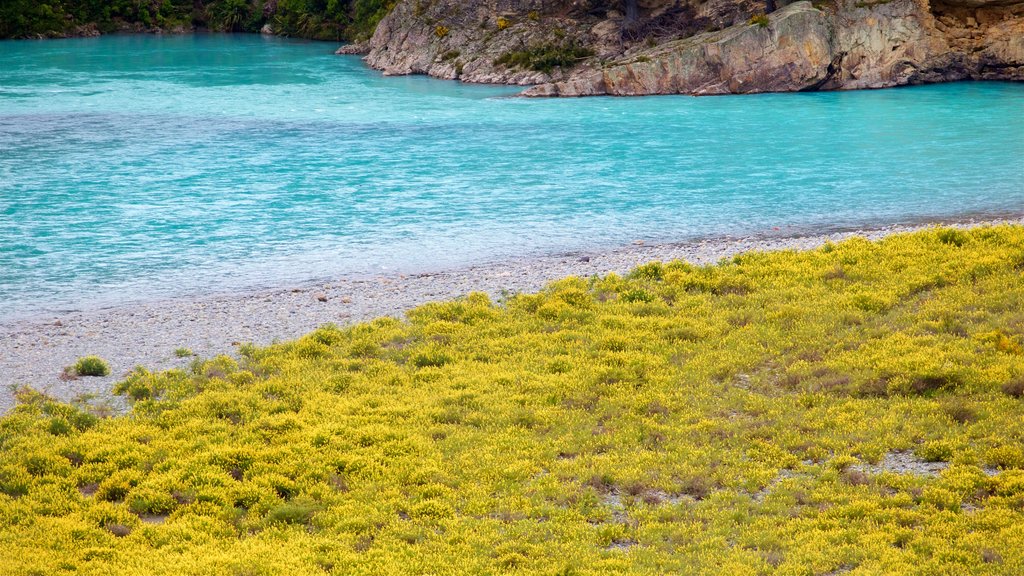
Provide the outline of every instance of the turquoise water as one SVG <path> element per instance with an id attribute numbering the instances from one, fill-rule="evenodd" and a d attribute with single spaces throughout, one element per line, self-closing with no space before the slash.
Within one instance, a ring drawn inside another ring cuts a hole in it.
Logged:
<path id="1" fill-rule="evenodd" d="M 884 91 L 693 98 L 534 100 L 509 98 L 515 89 L 465 85 L 419 77 L 387 78 L 365 68 L 358 58 L 333 56 L 334 45 L 249 36 L 118 36 L 79 40 L 0 42 L 0 318 L 143 299 L 286 284 L 339 275 L 434 269 L 513 256 L 598 248 L 638 240 L 659 241 L 765 232 L 775 234 L 963 216 L 1024 212 L 1024 84 L 966 83 Z"/>

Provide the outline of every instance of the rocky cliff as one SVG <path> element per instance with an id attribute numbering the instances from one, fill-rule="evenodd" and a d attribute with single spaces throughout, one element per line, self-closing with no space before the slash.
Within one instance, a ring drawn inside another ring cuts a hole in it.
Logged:
<path id="1" fill-rule="evenodd" d="M 342 48 L 343 53 L 365 53 L 368 64 L 389 74 L 424 74 L 463 81 L 534 85 L 523 93 L 529 96 L 633 95 L 658 94 L 716 94 L 827 89 L 853 89 L 969 79 L 1024 80 L 1024 0 L 829 0 L 813 4 L 801 0 L 765 14 L 766 2 L 749 0 L 640 0 L 638 16 L 627 18 L 620 2 L 608 0 L 401 0 L 381 23 L 368 43 Z"/>

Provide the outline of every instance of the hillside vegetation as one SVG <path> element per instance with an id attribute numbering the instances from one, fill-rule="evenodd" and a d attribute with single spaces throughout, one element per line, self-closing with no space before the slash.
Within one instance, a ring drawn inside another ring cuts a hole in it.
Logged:
<path id="1" fill-rule="evenodd" d="M 949 229 L 894 236 L 877 243 L 856 239 L 806 252 L 751 253 L 709 267 L 651 263 L 625 277 L 567 278 L 536 294 L 513 295 L 496 304 L 480 293 L 352 327 L 324 327 L 294 342 L 242 350 L 242 359 L 199 360 L 191 370 L 153 374 L 139 368 L 116 388 L 134 403 L 129 414 L 106 418 L 23 389 L 20 407 L 0 421 L 0 568 L 2 574 L 565 574 L 1022 574 L 1024 562 L 1024 227 L 994 227 L 965 232 Z"/>
<path id="2" fill-rule="evenodd" d="M 86 31 L 111 32 L 123 29 L 172 30 L 186 30 L 198 26 L 226 32 L 257 32 L 268 23 L 277 34 L 327 40 L 359 39 L 368 37 L 393 3 L 388 0 L 53 0 L 41 2 L 37 0 L 4 0 L 0 5 L 0 38 L 79 35 Z"/>

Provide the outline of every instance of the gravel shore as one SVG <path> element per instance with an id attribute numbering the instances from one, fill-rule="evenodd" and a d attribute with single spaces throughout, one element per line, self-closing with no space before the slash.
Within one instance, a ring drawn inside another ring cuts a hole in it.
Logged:
<path id="1" fill-rule="evenodd" d="M 109 394 L 113 384 L 138 364 L 156 370 L 187 366 L 193 358 L 178 358 L 174 351 L 185 348 L 202 357 L 234 353 L 240 343 L 264 344 L 296 338 L 326 323 L 350 324 L 382 316 L 402 316 L 405 311 L 425 302 L 452 299 L 474 291 L 487 292 L 495 299 L 503 293 L 536 291 L 552 280 L 572 275 L 587 277 L 612 272 L 623 273 L 644 262 L 680 260 L 705 265 L 742 252 L 809 248 L 855 236 L 877 239 L 892 234 L 926 228 L 935 224 L 917 224 L 812 235 L 725 237 L 675 244 L 647 245 L 635 244 L 608 250 L 509 260 L 433 273 L 338 279 L 329 282 L 255 292 L 165 300 L 30 319 L 0 322 L 0 415 L 14 406 L 14 390 L 21 385 L 29 385 L 62 400 L 91 397 L 116 409 L 124 406 Z M 84 355 L 99 355 L 111 364 L 112 376 L 61 380 L 62 369 Z M 963 221 L 948 225 L 967 227 L 1005 223 L 1024 224 L 1024 217 L 1003 220 Z"/>

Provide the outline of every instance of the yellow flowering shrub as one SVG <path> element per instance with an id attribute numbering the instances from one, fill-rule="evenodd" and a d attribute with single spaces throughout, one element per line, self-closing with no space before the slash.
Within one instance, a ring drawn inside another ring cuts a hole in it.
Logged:
<path id="1" fill-rule="evenodd" d="M 497 304 L 482 294 L 419 307 L 402 320 L 387 318 L 345 328 L 326 326 L 296 341 L 263 348 L 243 347 L 241 358 L 197 361 L 189 371 L 135 372 L 115 388 L 133 403 L 127 415 L 101 418 L 26 389 L 0 428 L 0 573 L 15 575 L 499 574 L 1024 574 L 1024 402 L 1009 384 L 1024 378 L 1024 227 L 1001 226 L 964 231 L 936 230 L 893 236 L 876 243 L 856 239 L 806 252 L 750 253 L 704 268 L 676 262 L 646 264 L 626 276 L 567 278 L 536 294 L 514 295 Z"/>

